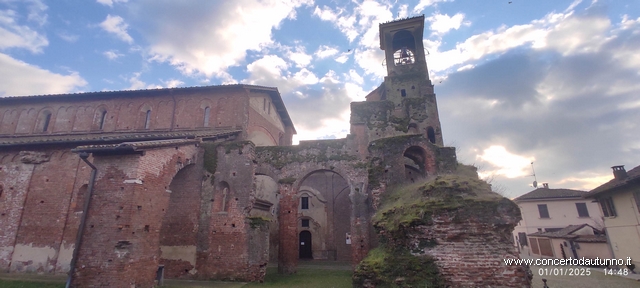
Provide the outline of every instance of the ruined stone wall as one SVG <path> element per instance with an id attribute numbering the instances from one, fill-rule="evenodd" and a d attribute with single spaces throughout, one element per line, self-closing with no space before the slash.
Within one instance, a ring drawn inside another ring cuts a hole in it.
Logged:
<path id="1" fill-rule="evenodd" d="M 163 217 L 169 207 L 169 186 L 176 173 L 188 164 L 196 162 L 197 148 L 193 144 L 185 146 L 161 148 L 145 151 L 144 156 L 138 154 L 120 155 L 102 155 L 94 158 L 94 164 L 98 169 L 93 196 L 91 200 L 82 242 L 79 248 L 78 261 L 72 282 L 74 287 L 108 286 L 113 287 L 126 287 L 133 286 L 148 287 L 153 286 L 160 259 L 160 234 Z"/>
<path id="2" fill-rule="evenodd" d="M 511 231 L 520 219 L 517 207 L 508 198 L 496 203 L 487 203 L 481 207 L 472 207 L 432 216 L 432 225 L 422 225 L 412 228 L 407 236 L 409 249 L 415 254 L 434 257 L 439 268 L 440 275 L 451 285 L 455 287 L 526 287 L 530 284 L 526 270 L 521 266 L 505 266 L 503 259 L 519 259 L 518 251 L 512 246 Z M 493 206 L 494 209 L 484 209 Z"/>
<path id="3" fill-rule="evenodd" d="M 210 220 L 202 222 L 206 225 L 201 233 L 206 236 L 206 248 L 199 251 L 197 264 L 198 278 L 255 281 L 262 280 L 266 272 L 266 265 L 268 261 L 268 229 L 263 233 L 254 233 L 249 217 L 255 198 L 255 185 L 254 180 L 255 168 L 253 164 L 254 154 L 254 145 L 249 142 L 236 142 L 217 145 L 213 143 L 207 147 L 207 153 L 215 152 L 215 157 L 209 158 L 205 153 L 205 167 L 211 175 L 208 180 L 203 182 L 203 191 L 211 191 L 212 202 L 210 216 Z M 260 249 L 259 257 L 250 254 L 250 249 Z M 266 245 L 252 246 L 263 240 L 267 240 Z M 209 161 L 216 162 L 215 167 L 211 167 Z"/>
<path id="4" fill-rule="evenodd" d="M 351 233 L 351 222 L 346 220 L 351 218 L 351 202 L 349 198 L 350 190 L 350 186 L 344 178 L 335 172 L 325 171 L 318 171 L 307 176 L 305 180 L 301 183 L 301 187 L 298 192 L 299 196 L 304 195 L 309 197 L 309 205 L 308 209 L 303 209 L 299 206 L 300 219 L 309 219 L 309 227 L 302 227 L 300 223 L 298 225 L 298 233 L 304 230 L 312 231 L 313 259 L 326 259 L 344 261 L 351 261 L 351 244 L 346 244 L 346 236 Z"/>
<path id="5" fill-rule="evenodd" d="M 82 193 L 86 188 L 89 171 L 87 166 L 81 162 L 78 156 L 61 147 L 50 147 L 49 149 L 37 151 L 26 151 L 10 150 L 2 153 L 0 168 L 0 184 L 2 192 L 0 196 L 0 229 L 4 232 L 0 240 L 0 269 L 13 272 L 68 272 L 77 230 L 82 212 Z"/>
<path id="6" fill-rule="evenodd" d="M 387 89 L 394 89 L 394 93 L 390 92 L 386 95 L 398 94 L 401 90 L 409 91 L 406 97 L 399 97 L 393 101 L 389 100 L 358 102 L 351 102 L 351 133 L 363 138 L 364 142 L 371 142 L 383 138 L 399 136 L 410 134 L 419 134 L 428 139 L 431 143 L 443 146 L 442 136 L 435 97 L 434 93 L 427 93 L 423 95 L 411 95 L 419 93 L 420 90 L 429 90 L 424 81 L 409 81 L 409 83 L 400 82 L 399 87 L 407 87 L 402 89 L 393 87 L 387 87 Z M 423 89 L 413 89 L 408 87 L 415 87 L 417 86 Z M 393 78 L 387 82 L 392 82 L 397 78 Z M 364 132 L 359 127 L 364 127 Z"/>
<path id="7" fill-rule="evenodd" d="M 196 253 L 197 247 L 196 239 L 199 222 L 201 202 L 201 182 L 203 171 L 202 161 L 194 164 L 189 164 L 178 172 L 172 181 L 167 190 L 170 194 L 169 199 L 169 205 L 163 218 L 160 233 L 160 243 L 161 255 L 160 264 L 165 265 L 164 275 L 168 278 L 178 278 L 192 275 L 196 273 Z"/>
<path id="8" fill-rule="evenodd" d="M 511 239 L 511 232 L 521 218 L 516 204 L 490 190 L 490 186 L 465 169 L 459 169 L 458 175 L 442 175 L 413 184 L 390 187 L 372 219 L 380 239 L 380 245 L 370 253 L 358 266 L 354 275 L 354 287 L 387 287 L 391 285 L 414 287 L 426 285 L 432 287 L 530 287 L 531 281 L 528 268 L 524 266 L 506 266 L 503 259 L 519 257 Z"/>
<path id="9" fill-rule="evenodd" d="M 342 221 L 336 231 L 336 225 L 331 225 L 331 244 L 343 243 L 341 255 L 342 259 L 349 260 L 355 265 L 364 257 L 370 246 L 370 202 L 367 195 L 367 161 L 360 157 L 361 153 L 353 137 L 344 139 L 311 141 L 301 142 L 299 146 L 287 147 L 256 147 L 257 172 L 271 176 L 280 183 L 279 232 L 279 272 L 284 273 L 291 273 L 295 272 L 298 259 L 298 241 L 299 233 L 304 228 L 300 226 L 300 221 L 306 214 L 299 209 L 300 204 L 299 193 L 307 187 L 306 180 L 308 176 L 318 173 L 335 173 L 348 182 L 348 189 L 343 192 L 346 199 L 335 199 L 349 204 L 338 209 L 343 216 L 338 221 Z M 355 238 L 358 244 L 346 244 L 346 231 L 347 224 L 353 242 Z M 347 214 L 346 210 L 349 210 L 348 223 L 342 214 Z M 345 258 L 344 254 L 351 254 Z"/>

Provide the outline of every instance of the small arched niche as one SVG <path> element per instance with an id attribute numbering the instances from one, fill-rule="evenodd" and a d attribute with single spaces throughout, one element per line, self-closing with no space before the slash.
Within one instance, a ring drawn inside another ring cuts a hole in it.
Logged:
<path id="1" fill-rule="evenodd" d="M 423 148 L 416 146 L 412 146 L 407 148 L 403 154 L 404 158 L 405 174 L 405 178 L 407 181 L 414 182 L 418 180 L 426 177 L 425 165 L 426 159 L 426 154 Z"/>

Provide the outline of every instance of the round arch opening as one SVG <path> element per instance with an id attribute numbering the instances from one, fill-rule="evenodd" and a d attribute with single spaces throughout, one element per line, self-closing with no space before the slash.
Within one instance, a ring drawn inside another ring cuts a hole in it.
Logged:
<path id="1" fill-rule="evenodd" d="M 350 186 L 347 180 L 336 172 L 329 170 L 315 170 L 306 175 L 300 183 L 298 195 L 298 211 L 301 218 L 308 221 L 300 221 L 298 231 L 307 231 L 314 232 L 312 246 L 303 248 L 312 250 L 313 259 L 320 259 L 346 261 L 351 261 L 351 246 L 347 238 L 351 231 L 351 222 L 352 206 L 350 196 Z M 312 227 L 303 227 L 307 224 Z"/>
<path id="2" fill-rule="evenodd" d="M 413 183 L 420 179 L 426 178 L 426 171 L 425 167 L 426 159 L 426 153 L 422 147 L 416 146 L 412 146 L 407 148 L 403 154 L 404 159 L 405 173 L 405 179 Z"/>

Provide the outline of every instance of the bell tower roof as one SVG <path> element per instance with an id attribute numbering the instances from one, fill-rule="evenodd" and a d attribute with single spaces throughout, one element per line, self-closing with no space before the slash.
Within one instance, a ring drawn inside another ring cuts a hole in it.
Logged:
<path id="1" fill-rule="evenodd" d="M 404 29 L 409 30 L 416 30 L 423 31 L 425 18 L 423 14 L 419 16 L 410 17 L 406 18 L 403 18 L 379 24 L 380 46 L 380 50 L 385 50 L 385 33 L 382 31 L 388 31 Z"/>

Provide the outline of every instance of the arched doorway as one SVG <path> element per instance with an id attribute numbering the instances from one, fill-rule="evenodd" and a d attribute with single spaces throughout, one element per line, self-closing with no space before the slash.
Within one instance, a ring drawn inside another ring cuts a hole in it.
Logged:
<path id="1" fill-rule="evenodd" d="M 310 231 L 301 231 L 299 235 L 299 258 L 302 259 L 313 259 L 312 250 L 312 236 Z"/>
<path id="2" fill-rule="evenodd" d="M 298 194 L 299 200 L 299 231 L 308 231 L 314 235 L 312 248 L 314 259 L 346 261 L 351 260 L 351 244 L 346 241 L 346 236 L 351 233 L 351 222 L 352 204 L 349 196 L 350 188 L 348 181 L 339 174 L 330 170 L 316 170 L 306 175 L 301 183 Z M 309 220 L 307 222 L 301 220 Z"/>

